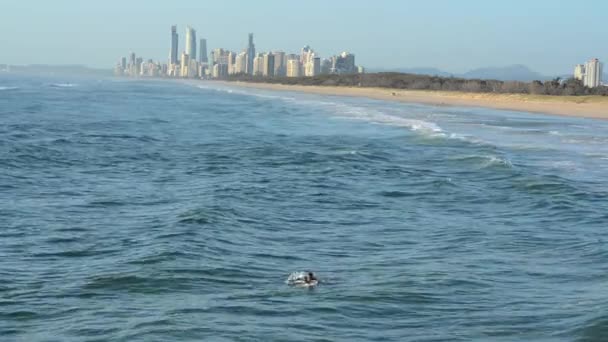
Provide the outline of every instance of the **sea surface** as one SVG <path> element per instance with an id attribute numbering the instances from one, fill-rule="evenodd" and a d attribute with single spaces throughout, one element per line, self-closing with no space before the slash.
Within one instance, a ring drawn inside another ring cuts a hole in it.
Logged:
<path id="1" fill-rule="evenodd" d="M 54 77 L 32 77 L 1 74 L 0 79 L 0 341 L 594 341 L 608 341 L 608 121 L 463 107 L 440 107 L 384 102 L 375 100 L 244 89 L 208 82 L 188 83 Z M 291 272 L 314 271 L 322 282 L 314 289 L 290 288 L 285 282 Z"/>

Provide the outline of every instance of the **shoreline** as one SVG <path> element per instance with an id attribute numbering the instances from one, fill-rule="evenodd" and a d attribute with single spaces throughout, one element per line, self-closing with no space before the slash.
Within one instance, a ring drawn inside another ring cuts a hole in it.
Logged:
<path id="1" fill-rule="evenodd" d="M 356 97 L 362 97 L 379 100 L 442 106 L 476 107 L 564 116 L 608 120 L 608 97 L 596 96 L 561 96 L 513 94 L 472 93 L 444 91 L 410 90 L 379 88 L 364 88 L 333 86 L 316 86 L 290 85 L 234 81 L 209 81 L 223 85 L 277 91 L 285 91 L 298 92 L 321 95 Z"/>

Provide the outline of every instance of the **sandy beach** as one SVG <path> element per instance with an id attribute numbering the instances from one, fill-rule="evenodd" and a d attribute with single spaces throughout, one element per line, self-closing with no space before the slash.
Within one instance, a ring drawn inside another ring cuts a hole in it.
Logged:
<path id="1" fill-rule="evenodd" d="M 310 86 L 273 84 L 242 82 L 220 82 L 226 85 L 278 91 L 291 91 L 325 95 L 364 97 L 383 100 L 446 106 L 484 107 L 488 108 L 568 116 L 602 119 L 608 119 L 608 97 L 594 96 L 558 96 L 511 94 L 470 93 L 458 92 L 434 91 L 403 90 L 376 88 L 365 88 L 322 86 Z"/>

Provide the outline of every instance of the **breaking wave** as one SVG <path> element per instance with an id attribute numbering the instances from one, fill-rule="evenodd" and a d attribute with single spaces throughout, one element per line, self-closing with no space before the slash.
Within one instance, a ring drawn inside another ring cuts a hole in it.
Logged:
<path id="1" fill-rule="evenodd" d="M 50 85 L 50 86 L 56 88 L 71 88 L 79 86 L 77 85 L 79 84 L 69 83 L 55 83 Z"/>

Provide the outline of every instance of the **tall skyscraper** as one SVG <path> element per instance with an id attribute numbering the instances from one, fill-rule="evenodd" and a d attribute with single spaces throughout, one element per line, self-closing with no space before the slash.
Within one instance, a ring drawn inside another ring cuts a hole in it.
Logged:
<path id="1" fill-rule="evenodd" d="M 254 60 L 256 56 L 255 51 L 255 46 L 253 40 L 253 33 L 249 33 L 249 38 L 247 52 L 247 63 L 246 72 L 249 74 L 253 75 L 254 73 Z"/>
<path id="2" fill-rule="evenodd" d="M 602 65 L 597 58 L 595 58 L 588 61 L 585 66 L 585 70 L 584 85 L 591 88 L 598 87 L 601 83 L 602 69 Z"/>
<path id="3" fill-rule="evenodd" d="M 273 77 L 274 76 L 275 64 L 275 55 L 271 53 L 265 53 L 263 59 L 263 76 L 269 77 Z"/>
<path id="4" fill-rule="evenodd" d="M 171 27 L 171 41 L 170 60 L 170 64 L 175 65 L 178 63 L 178 40 L 177 25 L 176 27 L 175 25 Z"/>
<path id="5" fill-rule="evenodd" d="M 247 56 L 247 52 L 241 52 L 236 56 L 235 61 L 234 73 L 237 74 L 242 74 L 246 73 Z"/>
<path id="6" fill-rule="evenodd" d="M 347 52 L 342 52 L 341 54 L 332 58 L 332 63 L 331 72 L 339 74 L 349 74 L 356 73 L 357 69 L 355 65 L 355 55 Z"/>
<path id="7" fill-rule="evenodd" d="M 301 68 L 301 64 L 299 60 L 294 58 L 295 59 L 290 59 L 287 61 L 287 65 L 286 76 L 289 77 L 301 77 L 302 75 Z"/>
<path id="8" fill-rule="evenodd" d="M 206 39 L 200 39 L 199 46 L 200 44 L 200 54 L 199 58 L 200 63 L 208 63 L 207 44 L 207 43 Z"/>
<path id="9" fill-rule="evenodd" d="M 583 81 L 584 80 L 585 70 L 585 65 L 583 64 L 579 64 L 575 66 L 574 75 L 574 77 L 575 79 Z"/>
<path id="10" fill-rule="evenodd" d="M 187 53 L 183 52 L 181 57 L 180 76 L 183 77 L 187 77 L 189 69 L 190 61 L 189 55 Z"/>
<path id="11" fill-rule="evenodd" d="M 129 63 L 131 66 L 135 65 L 136 61 L 136 54 L 132 52 L 130 55 L 129 59 Z"/>
<path id="12" fill-rule="evenodd" d="M 196 60 L 197 53 L 196 48 L 196 32 L 192 27 L 188 26 L 186 32 L 185 52 L 186 52 L 191 60 Z"/>
<path id="13" fill-rule="evenodd" d="M 263 75 L 264 65 L 264 58 L 263 54 L 259 54 L 255 57 L 254 58 L 252 71 L 252 75 L 257 76 L 261 76 Z"/>
<path id="14" fill-rule="evenodd" d="M 275 51 L 274 53 L 273 51 L 274 59 L 274 76 L 281 77 L 285 76 L 286 74 L 286 56 L 285 52 L 281 51 Z"/>

